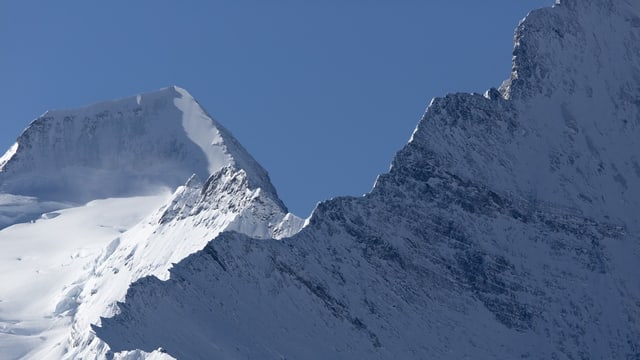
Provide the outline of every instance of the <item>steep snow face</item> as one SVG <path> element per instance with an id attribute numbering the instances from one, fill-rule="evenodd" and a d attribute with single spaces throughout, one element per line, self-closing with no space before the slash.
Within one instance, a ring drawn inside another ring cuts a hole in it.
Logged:
<path id="1" fill-rule="evenodd" d="M 246 171 L 228 166 L 213 174 L 203 185 L 194 174 L 184 186 L 179 187 L 166 205 L 131 229 L 113 240 L 97 259 L 77 295 L 77 310 L 73 315 L 72 327 L 62 359 L 81 359 L 104 358 L 110 349 L 99 339 L 94 336 L 91 326 L 100 323 L 100 318 L 113 316 L 119 312 L 117 302 L 123 301 L 130 284 L 143 277 L 150 276 L 167 281 L 171 266 L 189 255 L 204 248 L 211 238 L 226 230 L 232 230 L 262 239 L 278 238 L 298 232 L 304 221 L 287 212 L 280 204 L 280 200 L 268 191 L 252 186 Z M 61 347 L 57 344 L 35 354 L 38 359 L 44 354 L 56 353 Z"/>
<path id="2" fill-rule="evenodd" d="M 319 204 L 303 231 L 283 241 L 259 241 L 237 233 L 223 233 L 201 250 L 172 267 L 168 282 L 146 277 L 132 285 L 118 315 L 95 327 L 96 335 L 108 343 L 113 351 L 165 349 L 170 356 L 187 359 L 230 358 L 378 359 L 401 358 L 413 359 L 508 358 L 556 359 L 640 357 L 640 285 L 637 265 L 640 260 L 640 163 L 640 102 L 640 3 L 629 1 L 567 0 L 551 8 L 532 12 L 517 28 L 513 75 L 499 90 L 491 89 L 485 94 L 455 94 L 433 100 L 407 146 L 398 153 L 388 174 L 381 175 L 371 193 L 361 198 L 339 198 Z"/>
<path id="3" fill-rule="evenodd" d="M 266 173 L 224 128 L 212 119 L 185 90 L 177 87 L 169 87 L 159 91 L 78 109 L 49 111 L 31 123 L 18 139 L 16 144 L 0 159 L 0 192 L 32 196 L 42 199 L 85 202 L 93 199 L 153 192 L 156 187 L 176 188 L 194 172 L 203 179 L 230 164 L 246 170 L 255 185 L 275 193 Z"/>
<path id="4" fill-rule="evenodd" d="M 18 143 L 14 143 L 6 152 L 1 158 L 0 156 L 0 169 L 3 169 L 6 163 L 14 156 L 17 151 L 18 147 Z"/>

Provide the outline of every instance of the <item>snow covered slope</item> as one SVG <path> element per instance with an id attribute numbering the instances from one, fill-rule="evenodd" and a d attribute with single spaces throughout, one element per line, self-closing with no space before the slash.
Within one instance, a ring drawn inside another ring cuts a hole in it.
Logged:
<path id="1" fill-rule="evenodd" d="M 396 155 L 390 172 L 379 177 L 371 193 L 361 198 L 339 198 L 319 204 L 303 231 L 281 241 L 256 240 L 238 233 L 223 233 L 201 250 L 172 267 L 168 281 L 146 276 L 130 287 L 119 314 L 94 327 L 96 335 L 108 343 L 112 351 L 164 349 L 168 355 L 182 359 L 241 358 L 282 359 L 426 359 L 635 359 L 640 357 L 640 214 L 640 34 L 640 2 L 627 0 L 563 0 L 551 8 L 531 12 L 517 28 L 512 77 L 499 89 L 490 89 L 484 94 L 455 94 L 433 100 L 406 147 Z"/>
<path id="2" fill-rule="evenodd" d="M 114 315 L 131 282 L 148 275 L 168 278 L 168 268 L 190 254 L 203 248 L 210 239 L 228 228 L 259 238 L 280 238 L 297 232 L 303 225 L 302 220 L 288 213 L 271 184 L 267 174 L 225 129 L 208 116 L 192 97 L 183 89 L 171 87 L 156 92 L 90 106 L 82 109 L 48 112 L 29 126 L 0 161 L 0 225 L 0 270 L 0 358 L 17 359 L 104 358 L 108 347 L 92 334 L 91 324 L 99 323 L 100 317 Z M 134 352 L 121 355 L 127 359 L 138 355 Z M 158 352 L 154 357 L 167 357 Z"/>
<path id="3" fill-rule="evenodd" d="M 93 201 L 83 206 L 47 213 L 33 223 L 18 224 L 0 231 L 0 309 L 0 359 L 15 359 L 23 356 L 33 349 L 55 339 L 63 339 L 68 334 L 72 315 L 76 310 L 78 296 L 81 290 L 83 276 L 91 266 L 106 244 L 134 225 L 165 202 L 170 194 L 166 193 L 153 196 L 105 199 Z"/>
<path id="4" fill-rule="evenodd" d="M 233 165 L 245 170 L 257 185 L 270 192 L 275 193 L 266 173 L 228 132 L 205 112 L 186 90 L 173 86 L 159 91 L 90 106 L 81 109 L 48 111 L 30 124 L 0 161 L 0 192 L 33 196 L 43 199 L 82 202 L 102 197 L 109 197 L 152 192 L 157 187 L 177 188 L 194 173 L 204 179 L 226 166 Z"/>
<path id="5" fill-rule="evenodd" d="M 303 225 L 303 221 L 291 214 L 287 214 L 273 195 L 251 185 L 246 172 L 232 167 L 225 167 L 210 177 L 206 184 L 200 184 L 194 175 L 184 186 L 177 189 L 171 200 L 158 211 L 119 237 L 115 238 L 94 264 L 90 274 L 77 296 L 77 311 L 73 315 L 73 326 L 65 346 L 55 345 L 35 355 L 49 354 L 63 349 L 63 358 L 74 359 L 79 358 L 88 359 L 104 357 L 108 349 L 102 341 L 94 336 L 91 326 L 100 323 L 100 317 L 112 316 L 118 313 L 117 302 L 123 301 L 130 284 L 143 277 L 152 276 L 164 280 L 169 279 L 169 268 L 191 254 L 204 248 L 211 238 L 226 230 L 233 230 L 262 239 L 278 238 L 298 232 Z"/>

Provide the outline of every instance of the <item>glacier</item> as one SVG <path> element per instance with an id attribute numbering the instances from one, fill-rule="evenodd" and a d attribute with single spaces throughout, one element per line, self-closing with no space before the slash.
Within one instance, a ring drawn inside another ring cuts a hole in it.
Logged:
<path id="1" fill-rule="evenodd" d="M 511 78 L 482 94 L 452 94 L 433 99 L 405 147 L 394 156 L 389 172 L 379 176 L 370 192 L 361 197 L 339 197 L 319 203 L 306 221 L 289 213 L 263 170 L 222 125 L 214 121 L 185 90 L 176 87 L 80 109 L 48 112 L 32 123 L 0 161 L 0 217 L 6 227 L 0 231 L 2 283 L 10 284 L 0 289 L 0 353 L 9 358 L 40 359 L 344 359 L 463 359 L 640 359 L 640 224 L 640 41 L 640 3 L 630 0 L 560 0 L 552 7 L 532 11 L 516 28 Z M 20 215 L 27 208 L 32 218 Z"/>

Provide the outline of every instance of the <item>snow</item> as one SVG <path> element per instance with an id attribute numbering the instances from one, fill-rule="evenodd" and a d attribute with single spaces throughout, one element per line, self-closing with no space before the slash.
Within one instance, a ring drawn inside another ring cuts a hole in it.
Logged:
<path id="1" fill-rule="evenodd" d="M 117 316 L 103 320 L 93 331 L 115 351 L 164 349 L 176 358 L 349 359 L 427 358 L 536 359 L 636 358 L 640 356 L 640 285 L 638 281 L 640 190 L 639 140 L 640 136 L 640 57 L 640 3 L 628 1 L 594 0 L 565 0 L 551 8 L 534 11 L 517 27 L 512 77 L 499 89 L 491 89 L 485 94 L 452 94 L 433 100 L 406 147 L 395 156 L 390 173 L 380 175 L 372 192 L 361 198 L 337 198 L 319 204 L 301 232 L 280 240 L 261 240 L 226 231 L 201 249 L 173 266 L 165 282 L 153 277 L 141 278 L 131 286 Z"/>
<path id="2" fill-rule="evenodd" d="M 227 167 L 215 174 L 204 184 L 199 183 L 195 177 L 191 177 L 184 186 L 178 188 L 166 204 L 121 236 L 104 251 L 95 264 L 92 274 L 78 295 L 80 305 L 74 317 L 74 326 L 69 343 L 82 343 L 94 341 L 88 348 L 71 347 L 65 358 L 86 357 L 88 352 L 100 353 L 103 345 L 92 337 L 91 324 L 100 324 L 100 317 L 110 317 L 118 313 L 116 302 L 123 301 L 130 284 L 146 276 L 153 276 L 162 280 L 169 279 L 169 271 L 173 264 L 179 262 L 187 256 L 204 248 L 209 241 L 224 230 L 234 230 L 260 238 L 271 238 L 281 234 L 297 233 L 302 225 L 302 220 L 286 212 L 271 195 L 249 185 L 248 176 L 243 170 Z"/>
<path id="3" fill-rule="evenodd" d="M 31 221 L 37 219 L 43 214 L 47 212 L 64 208 L 71 206 L 71 204 L 59 202 L 47 201 L 41 201 L 38 199 L 33 197 L 8 194 L 4 194 L 0 193 L 0 230 L 10 225 L 18 223 Z"/>
<path id="4" fill-rule="evenodd" d="M 14 143 L 6 152 L 5 154 L 0 157 L 0 172 L 3 169 L 5 164 L 14 156 L 18 149 L 18 143 Z"/>
<path id="5" fill-rule="evenodd" d="M 130 351 L 123 352 L 115 354 L 114 360 L 170 360 L 175 359 L 166 353 L 165 354 L 161 348 L 160 350 L 154 350 L 153 352 L 149 353 L 138 350 Z"/>
<path id="6" fill-rule="evenodd" d="M 209 163 L 208 168 L 208 173 L 212 174 L 216 172 L 233 161 L 231 155 L 227 154 L 224 142 L 218 129 L 219 125 L 213 127 L 213 120 L 208 116 L 204 112 L 192 97 L 183 89 L 176 89 L 182 97 L 174 99 L 175 106 L 183 112 L 182 124 L 187 136 L 202 149 L 206 149 L 205 152 Z"/>
<path id="7" fill-rule="evenodd" d="M 60 358 L 63 349 L 54 346 L 62 340 L 70 330 L 70 316 L 76 309 L 79 292 L 97 256 L 108 243 L 136 224 L 148 213 L 159 206 L 171 193 L 165 192 L 154 196 L 106 199 L 93 201 L 81 207 L 70 208 L 47 214 L 31 223 L 13 225 L 0 231 L 0 242 L 2 249 L 0 256 L 0 352 L 5 359 L 16 359 L 25 356 L 36 346 L 51 348 L 50 358 Z M 29 354 L 34 358 L 45 358 L 38 354 Z"/>
<path id="8" fill-rule="evenodd" d="M 266 173 L 227 130 L 209 116 L 186 90 L 173 86 L 157 91 L 77 109 L 49 111 L 32 122 L 3 157 L 0 169 L 0 229 L 0 244 L 7 249 L 0 261 L 3 272 L 0 311 L 2 326 L 0 354 L 13 358 L 44 359 L 105 357 L 109 347 L 94 336 L 90 324 L 100 323 L 100 317 L 114 315 L 131 282 L 150 274 L 166 279 L 172 264 L 201 249 L 215 236 L 225 230 L 237 230 L 261 238 L 280 237 L 298 232 L 304 222 L 286 211 Z M 119 354 L 124 358 L 168 358 L 158 351 L 149 354 L 137 352 Z M 203 185 L 198 178 L 208 179 Z"/>
<path id="9" fill-rule="evenodd" d="M 83 203 L 98 198 L 138 195 L 163 187 L 176 188 L 195 172 L 202 180 L 227 165 L 235 165 L 246 170 L 255 185 L 275 194 L 267 174 L 222 126 L 213 120 L 184 89 L 173 86 L 158 91 L 113 101 L 100 103 L 77 109 L 49 111 L 33 121 L 4 156 L 0 169 L 0 192 L 36 197 L 43 200 Z"/>
<path id="10" fill-rule="evenodd" d="M 182 120 L 182 125 L 188 137 L 204 151 L 209 163 L 208 174 L 214 174 L 227 166 L 232 165 L 247 172 L 253 186 L 260 187 L 269 192 L 275 193 L 266 172 L 247 152 L 242 146 L 229 132 L 226 128 L 212 118 L 184 88 L 172 87 L 180 96 L 174 99 L 174 104 L 183 113 Z"/>
<path id="11" fill-rule="evenodd" d="M 8 222 L 18 221 L 15 213 L 28 208 L 34 215 L 50 201 L 129 192 L 129 198 L 109 198 L 62 210 L 44 210 L 35 222 L 13 225 L 0 231 L 0 242 L 7 250 L 0 258 L 0 297 L 0 354 L 11 359 L 164 359 L 257 358 L 266 359 L 511 358 L 556 359 L 640 357 L 640 284 L 637 280 L 640 200 L 640 89 L 640 6 L 633 1 L 567 0 L 529 14 L 516 31 L 512 76 L 500 89 L 490 89 L 484 94 L 452 94 L 433 100 L 408 143 L 395 157 L 389 172 L 379 176 L 371 193 L 359 198 L 340 197 L 320 203 L 306 221 L 288 213 L 264 171 L 223 127 L 213 120 L 185 90 L 176 87 L 78 110 L 48 112 L 20 136 L 17 149 L 8 152 L 0 169 L 0 211 L 10 214 Z M 41 185 L 61 178 L 73 185 L 50 192 Z M 168 186 L 176 191 L 151 197 L 138 196 L 157 186 Z M 161 164 L 159 168 L 140 163 L 140 173 L 127 172 L 128 161 Z M 52 176 L 37 181 L 39 165 Z"/>

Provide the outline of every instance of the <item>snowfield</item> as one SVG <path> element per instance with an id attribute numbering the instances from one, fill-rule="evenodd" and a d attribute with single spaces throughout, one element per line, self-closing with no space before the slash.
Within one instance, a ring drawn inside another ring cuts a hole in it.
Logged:
<path id="1" fill-rule="evenodd" d="M 77 298 L 85 282 L 90 276 L 98 256 L 108 244 L 136 224 L 168 199 L 170 192 L 166 191 L 160 194 L 151 196 L 95 200 L 83 206 L 46 213 L 39 219 L 31 223 L 13 225 L 0 231 L 0 243 L 2 247 L 0 254 L 0 338 L 0 351 L 3 359 L 18 359 L 28 354 L 33 358 L 61 358 L 65 348 L 61 345 L 71 329 L 71 319 L 78 306 Z M 29 353 L 39 347 L 47 347 L 47 354 Z"/>

